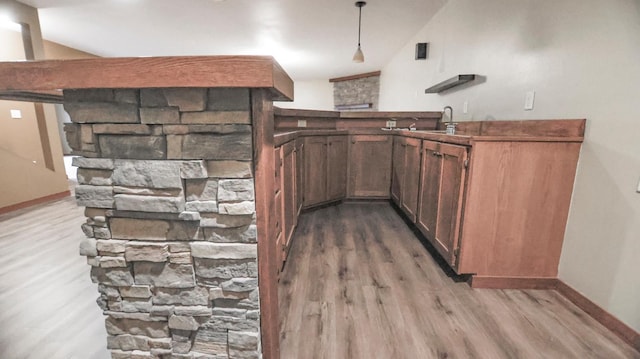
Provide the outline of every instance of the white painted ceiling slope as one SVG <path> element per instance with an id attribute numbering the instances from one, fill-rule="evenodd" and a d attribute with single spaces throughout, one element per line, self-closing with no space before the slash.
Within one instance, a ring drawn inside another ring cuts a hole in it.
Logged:
<path id="1" fill-rule="evenodd" d="M 362 46 L 366 61 L 360 65 L 351 61 L 357 45 L 357 31 L 358 11 L 351 0 L 94 0 L 19 0 L 39 9 L 43 38 L 104 57 L 194 55 L 272 55 L 294 80 L 316 80 L 380 70 L 403 45 L 425 25 L 447 0 L 369 0 L 363 9 L 362 20 Z"/>

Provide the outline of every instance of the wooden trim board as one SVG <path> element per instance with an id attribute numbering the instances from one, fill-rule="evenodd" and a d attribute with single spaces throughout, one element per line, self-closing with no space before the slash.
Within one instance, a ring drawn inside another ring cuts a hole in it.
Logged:
<path id="1" fill-rule="evenodd" d="M 329 82 L 338 82 L 354 80 L 371 77 L 377 76 L 381 76 L 381 71 L 373 71 L 375 72 L 371 72 L 353 75 L 329 79 Z"/>
<path id="2" fill-rule="evenodd" d="M 280 257 L 277 253 L 275 233 L 275 226 L 276 216 L 272 216 L 276 207 L 274 195 L 275 178 L 274 173 L 274 138 L 273 111 L 271 99 L 266 90 L 258 89 L 251 91 L 252 104 L 253 148 L 254 153 L 256 218 L 258 241 L 258 273 L 260 297 L 260 317 L 262 353 L 265 359 L 276 359 L 280 358 L 279 347 L 279 324 L 277 279 Z"/>
<path id="3" fill-rule="evenodd" d="M 471 288 L 502 289 L 532 289 L 555 290 L 564 297 L 589 315 L 613 333 L 630 345 L 640 353 L 640 333 L 627 325 L 601 307 L 561 280 L 556 278 L 536 278 L 473 276 L 470 281 Z"/>
<path id="4" fill-rule="evenodd" d="M 605 327 L 629 344 L 640 353 L 640 333 L 627 325 L 598 305 L 570 286 L 561 280 L 557 280 L 555 290 L 588 314 Z"/>
<path id="5" fill-rule="evenodd" d="M 0 208 L 0 215 L 4 214 L 21 209 L 48 202 L 64 198 L 71 195 L 69 190 L 61 192 L 34 199 L 12 205 Z"/>
<path id="6" fill-rule="evenodd" d="M 214 87 L 266 88 L 275 92 L 279 100 L 293 100 L 293 81 L 271 56 L 177 56 L 171 57 L 103 58 L 14 62 L 0 62 L 0 92 L 13 91 L 32 91 L 66 89 L 118 88 Z"/>

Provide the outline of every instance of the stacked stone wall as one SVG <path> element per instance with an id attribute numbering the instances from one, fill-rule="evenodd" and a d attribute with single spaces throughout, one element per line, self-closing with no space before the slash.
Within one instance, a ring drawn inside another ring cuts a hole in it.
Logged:
<path id="1" fill-rule="evenodd" d="M 217 358 L 260 358 L 259 304 L 251 125 L 249 89 L 198 89 L 106 89 L 65 91 L 65 108 L 73 122 L 64 129 L 75 155 L 74 165 L 78 167 L 76 195 L 78 205 L 85 207 L 86 223 L 81 226 L 86 237 L 80 245 L 80 254 L 86 256 L 91 269 L 91 279 L 97 283 L 100 295 L 97 301 L 106 316 L 107 344 L 113 358 Z"/>

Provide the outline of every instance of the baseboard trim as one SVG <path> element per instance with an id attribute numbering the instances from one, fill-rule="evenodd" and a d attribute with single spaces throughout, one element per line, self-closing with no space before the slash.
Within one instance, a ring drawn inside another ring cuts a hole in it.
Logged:
<path id="1" fill-rule="evenodd" d="M 478 276 L 476 275 L 471 277 L 470 282 L 470 286 L 473 288 L 500 289 L 556 289 L 558 278 L 522 277 L 506 277 Z"/>
<path id="2" fill-rule="evenodd" d="M 21 209 L 44 203 L 64 198 L 70 196 L 71 192 L 68 190 L 61 192 L 57 193 L 34 199 L 27 201 L 4 207 L 0 208 L 0 215 L 15 211 Z"/>
<path id="3" fill-rule="evenodd" d="M 597 321 L 630 345 L 637 351 L 640 352 L 640 333 L 624 323 L 576 290 L 561 280 L 557 280 L 556 291 L 562 295 Z"/>
<path id="4" fill-rule="evenodd" d="M 627 325 L 598 305 L 570 286 L 558 278 L 511 277 L 473 276 L 470 280 L 470 287 L 475 288 L 498 289 L 536 289 L 555 290 L 561 295 L 585 312 L 614 334 L 633 347 L 636 351 L 640 352 L 640 333 Z"/>

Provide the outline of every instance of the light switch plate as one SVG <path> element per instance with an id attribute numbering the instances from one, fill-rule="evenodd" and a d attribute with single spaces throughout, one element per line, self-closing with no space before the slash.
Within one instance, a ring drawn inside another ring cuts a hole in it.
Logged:
<path id="1" fill-rule="evenodd" d="M 10 110 L 10 114 L 12 119 L 21 119 L 22 117 L 21 110 Z"/>
<path id="2" fill-rule="evenodd" d="M 298 127 L 307 127 L 307 120 L 298 120 Z"/>
<path id="3" fill-rule="evenodd" d="M 524 110 L 533 110 L 534 106 L 535 95 L 535 91 L 528 91 L 526 94 L 525 101 Z"/>

